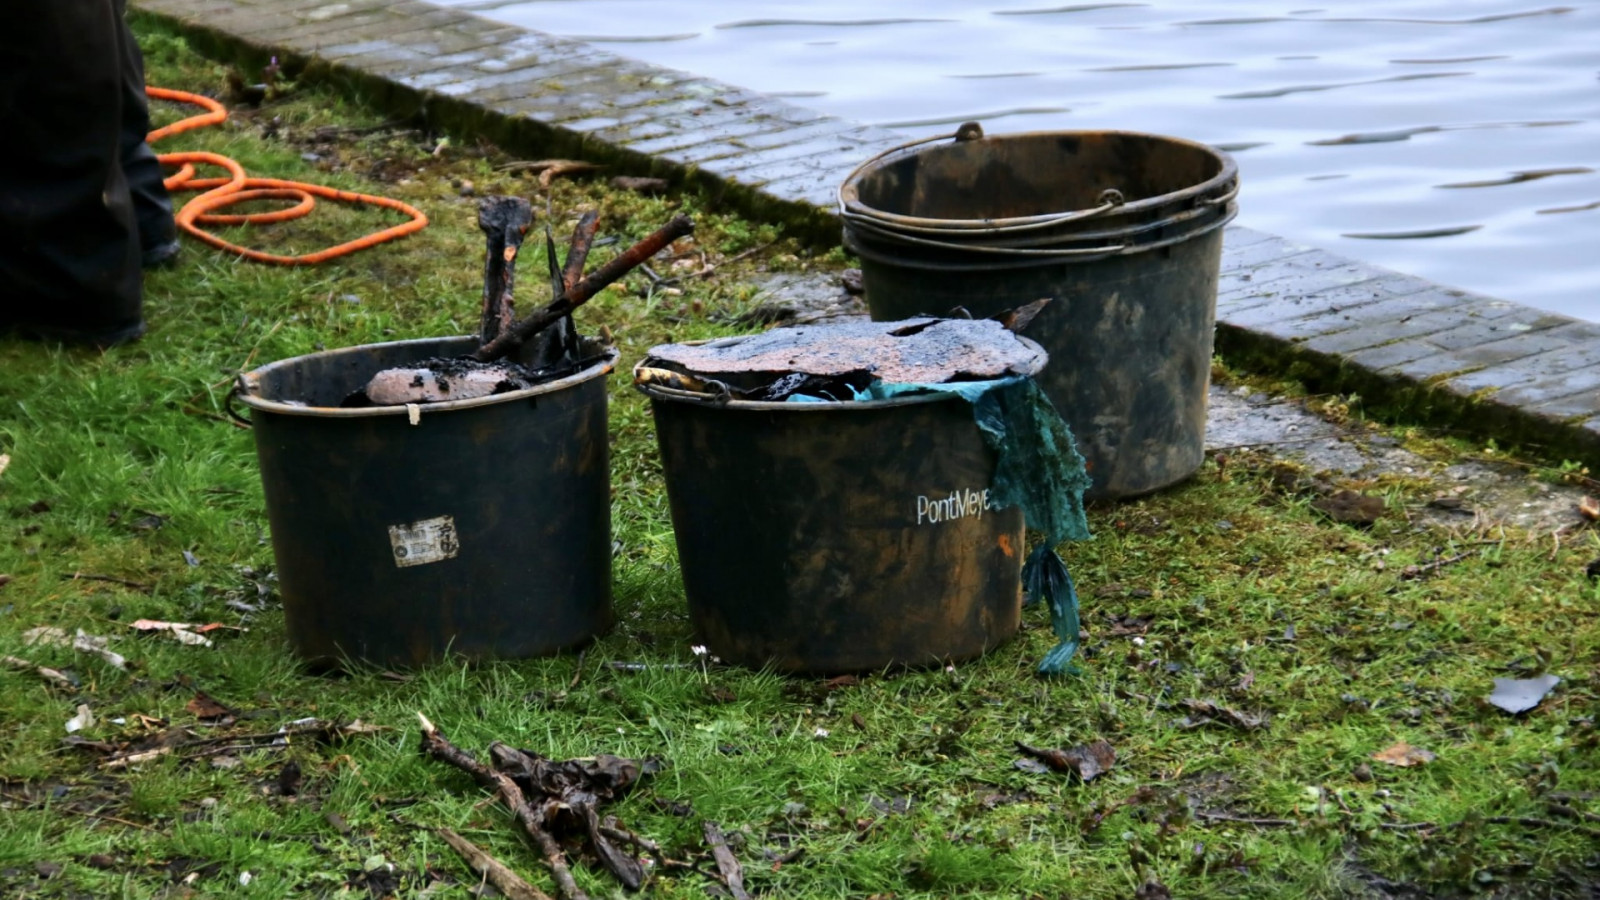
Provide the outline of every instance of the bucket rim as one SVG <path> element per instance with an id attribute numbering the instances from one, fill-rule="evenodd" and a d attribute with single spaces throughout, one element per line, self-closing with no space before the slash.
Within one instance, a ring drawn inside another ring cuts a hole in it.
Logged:
<path id="1" fill-rule="evenodd" d="M 838 212 L 842 216 L 861 216 L 893 228 L 897 220 L 906 217 L 867 205 L 859 197 L 859 184 L 867 175 L 906 158 L 935 150 L 945 145 L 925 146 L 949 138 L 955 143 L 1051 138 L 1069 135 L 1108 135 L 1162 141 L 1186 146 L 1215 157 L 1222 164 L 1217 174 L 1197 184 L 1168 193 L 1116 205 L 1113 215 L 1140 214 L 1175 204 L 1181 205 L 1224 187 L 1238 179 L 1238 164 L 1229 153 L 1206 143 L 1170 135 L 1119 129 L 1061 129 L 967 136 L 960 131 L 907 142 L 866 160 L 848 174 L 837 191 Z M 1081 218 L 1095 218 L 1108 211 L 1103 206 L 1088 210 L 1065 210 L 1036 216 L 989 219 L 950 219 L 928 220 L 943 223 L 953 232 L 1010 227 L 1037 223 L 1048 218 L 1060 219 L 1063 224 Z"/>
<path id="2" fill-rule="evenodd" d="M 469 335 L 461 335 L 364 344 L 304 354 L 275 361 L 239 375 L 233 393 L 240 403 L 254 410 L 284 415 L 325 418 L 368 418 L 390 416 L 409 417 L 413 408 L 422 410 L 425 414 L 471 409 L 527 399 L 562 390 L 611 373 L 615 369 L 621 354 L 616 346 L 607 346 L 601 356 L 583 369 L 565 377 L 524 389 L 463 400 L 354 408 L 297 405 L 261 397 L 258 393 L 262 376 L 274 369 L 300 363 L 314 357 L 329 357 L 372 348 L 393 348 L 420 345 L 438 346 L 442 342 L 456 340 L 475 343 L 477 339 Z"/>
<path id="3" fill-rule="evenodd" d="M 1004 254 L 1004 248 L 992 248 L 976 245 L 949 247 L 968 257 L 958 261 L 916 260 L 916 268 L 953 272 L 998 271 L 1058 265 L 1091 264 L 1119 257 L 1131 256 L 1176 245 L 1207 236 L 1218 229 L 1227 227 L 1238 214 L 1237 204 L 1230 202 L 1215 219 L 1192 229 L 1158 241 L 1090 249 L 1074 253 Z M 906 259 L 888 255 L 863 237 L 863 229 L 847 226 L 842 233 L 842 246 L 856 256 L 889 265 L 906 265 Z"/>
<path id="4" fill-rule="evenodd" d="M 961 401 L 961 397 L 954 394 L 932 392 L 919 394 L 903 394 L 881 400 L 849 401 L 832 400 L 809 402 L 765 401 L 722 399 L 717 396 L 667 387 L 657 384 L 642 384 L 637 381 L 639 370 L 646 368 L 647 357 L 634 364 L 634 389 L 654 400 L 748 412 L 773 411 L 819 413 L 834 411 L 863 411 L 938 402 Z M 1021 335 L 1016 335 L 1017 339 L 1039 351 L 1041 359 L 1035 369 L 1021 376 L 1031 378 L 1040 374 L 1048 364 L 1048 355 L 1036 341 Z M 714 338 L 703 340 L 679 342 L 690 346 L 728 338 Z"/>

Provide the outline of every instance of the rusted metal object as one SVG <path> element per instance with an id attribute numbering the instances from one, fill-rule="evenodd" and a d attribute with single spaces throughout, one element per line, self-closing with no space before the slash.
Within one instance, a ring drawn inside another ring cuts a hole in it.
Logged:
<path id="1" fill-rule="evenodd" d="M 514 324 L 498 337 L 480 348 L 475 355 L 479 361 L 494 361 L 513 351 L 526 340 L 571 312 L 606 287 L 659 252 L 677 238 L 693 233 L 693 221 L 686 216 L 679 215 L 567 290 L 547 305 Z"/>
<path id="2" fill-rule="evenodd" d="M 478 345 L 473 336 L 407 341 L 334 350 L 276 362 L 242 375 L 238 396 L 251 413 L 290 645 L 299 656 L 324 664 L 355 657 L 389 667 L 419 665 L 449 653 L 476 658 L 543 655 L 586 642 L 608 628 L 611 620 L 610 492 L 605 377 L 615 366 L 617 351 L 591 342 L 583 351 L 598 358 L 575 374 L 522 390 L 473 399 L 407 406 L 341 408 L 341 402 L 383 368 L 413 368 L 420 360 L 466 356 Z"/>
<path id="3" fill-rule="evenodd" d="M 1089 499 L 1112 499 L 1142 495 L 1187 478 L 1201 465 L 1223 226 L 1237 213 L 1238 172 L 1230 157 L 1198 142 L 1110 130 L 988 136 L 906 148 L 862 165 L 840 189 L 846 245 L 860 256 L 867 303 L 874 319 L 895 320 L 962 307 L 976 316 L 990 316 L 1042 297 L 1053 299 L 1023 331 L 1042 344 L 1055 361 L 1038 381 L 1073 430 L 1093 480 Z"/>
<path id="4" fill-rule="evenodd" d="M 841 376 L 859 372 L 891 384 L 926 384 L 991 379 L 1039 371 L 1047 357 L 1036 343 L 1019 338 L 998 321 L 922 318 L 893 322 L 858 322 L 776 329 L 758 335 L 734 337 L 700 343 L 665 345 L 650 350 L 650 366 L 667 366 L 700 378 L 709 378 L 740 386 L 784 375 Z"/>

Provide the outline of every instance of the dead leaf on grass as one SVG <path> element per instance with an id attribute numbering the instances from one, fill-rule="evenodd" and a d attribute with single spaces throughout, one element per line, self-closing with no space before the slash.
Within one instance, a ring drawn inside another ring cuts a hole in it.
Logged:
<path id="1" fill-rule="evenodd" d="M 1077 746 L 1066 750 L 1034 748 L 1018 740 L 1015 745 L 1019 751 L 1041 762 L 1051 770 L 1076 774 L 1082 781 L 1087 782 L 1110 770 L 1115 762 L 1116 754 L 1112 745 L 1104 740 L 1098 740 L 1089 744 Z"/>
<path id="2" fill-rule="evenodd" d="M 1214 723 L 1250 730 L 1261 728 L 1267 723 L 1267 717 L 1263 715 L 1249 714 L 1208 701 L 1185 699 L 1182 704 L 1195 714 L 1180 720 L 1179 725 L 1185 728 L 1195 728 Z"/>
<path id="3" fill-rule="evenodd" d="M 139 619 L 131 623 L 129 627 L 141 632 L 166 632 L 183 644 L 211 647 L 213 642 L 205 636 L 207 633 L 221 629 L 243 631 L 247 629 L 217 623 L 201 624 L 162 621 L 147 619 Z"/>
<path id="4" fill-rule="evenodd" d="M 103 636 L 90 635 L 79 629 L 74 636 L 68 636 L 63 629 L 53 626 L 41 626 L 25 631 L 22 637 L 25 644 L 70 647 L 75 650 L 98 655 L 109 664 L 118 669 L 127 669 L 126 658 L 108 649 L 109 639 Z"/>
<path id="5" fill-rule="evenodd" d="M 1391 765 L 1399 767 L 1410 767 L 1424 764 L 1436 760 L 1436 754 L 1424 748 L 1415 747 L 1404 741 L 1400 741 L 1385 749 L 1373 754 L 1372 759 Z"/>
<path id="6" fill-rule="evenodd" d="M 1386 504 L 1384 498 L 1360 493 L 1350 490 L 1341 490 L 1331 495 L 1314 501 L 1310 505 L 1337 522 L 1359 526 L 1370 526 L 1385 512 Z"/>
<path id="7" fill-rule="evenodd" d="M 231 715 L 231 710 L 203 691 L 197 691 L 185 708 L 202 720 L 222 718 Z"/>
<path id="8" fill-rule="evenodd" d="M 74 689 L 78 686 L 74 679 L 67 674 L 52 668 L 36 665 L 27 660 L 17 657 L 8 655 L 0 658 L 0 662 L 10 668 L 20 671 L 33 671 L 46 681 L 64 688 Z"/>

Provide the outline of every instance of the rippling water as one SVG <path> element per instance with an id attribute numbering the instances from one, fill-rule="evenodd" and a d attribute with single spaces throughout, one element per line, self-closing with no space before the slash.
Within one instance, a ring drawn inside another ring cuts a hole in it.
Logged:
<path id="1" fill-rule="evenodd" d="M 437 0 L 530 28 L 596 42 L 620 53 L 791 98 L 802 105 L 918 135 L 939 133 L 966 119 L 980 119 L 989 133 L 1076 127 L 1154 131 L 1209 142 L 1236 153 L 1244 186 L 1240 222 L 1434 280 L 1593 320 L 1600 315 L 1600 2 L 1548 8 L 1485 0 L 1344 2 L 1322 8 L 1211 0 L 1054 4 L 1046 0 L 813 0 L 807 2 L 676 0 Z"/>

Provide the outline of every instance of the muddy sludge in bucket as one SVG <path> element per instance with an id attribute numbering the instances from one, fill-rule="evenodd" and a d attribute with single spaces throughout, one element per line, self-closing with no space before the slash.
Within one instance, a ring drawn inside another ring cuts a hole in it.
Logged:
<path id="1" fill-rule="evenodd" d="M 1003 433 L 1032 427 L 1030 397 L 1049 407 L 1030 379 L 1048 359 L 1037 344 L 1006 332 L 998 323 L 923 319 L 900 323 L 862 323 L 780 329 L 760 335 L 654 348 L 635 370 L 636 386 L 651 399 L 688 606 L 697 637 L 717 656 L 747 666 L 799 673 L 829 673 L 932 664 L 977 656 L 1013 637 L 1019 625 L 1025 556 L 1024 510 L 1006 500 L 1022 488 L 1017 449 L 1035 436 Z M 1079 530 L 1056 538 L 1088 536 L 1080 505 L 1084 478 L 1074 486 L 1060 479 L 1025 486 L 1060 503 L 1061 518 L 1077 517 Z M 1081 466 L 1063 426 L 1058 464 Z M 1036 528 L 1037 511 L 1029 507 L 1026 522 Z M 1059 530 L 1048 516 L 1040 531 Z"/>
<path id="2" fill-rule="evenodd" d="M 1191 475 L 1203 461 L 1204 431 L 1223 226 L 1236 215 L 1237 169 L 1229 156 L 1199 143 L 1163 136 L 1111 131 L 1049 132 L 985 137 L 974 122 L 953 134 L 916 141 L 868 161 L 851 174 L 839 191 L 845 246 L 860 257 L 867 303 L 874 319 L 893 320 L 961 308 L 982 317 L 1046 297 L 1054 300 L 1025 333 L 1042 344 L 1054 361 L 1039 380 L 1075 433 L 1093 479 L 1090 499 L 1130 497 L 1171 485 Z"/>
<path id="3" fill-rule="evenodd" d="M 402 341 L 329 351 L 278 361 L 242 375 L 238 397 L 251 414 L 289 640 L 297 655 L 322 664 L 348 657 L 391 666 L 418 665 L 451 653 L 477 658 L 515 658 L 546 654 L 589 641 L 611 623 L 611 549 L 606 377 L 616 365 L 617 350 L 592 344 L 585 350 L 591 361 L 573 375 L 526 389 L 466 400 L 405 406 L 341 408 L 339 403 L 380 371 L 438 357 L 460 357 L 478 349 L 476 337 Z"/>

